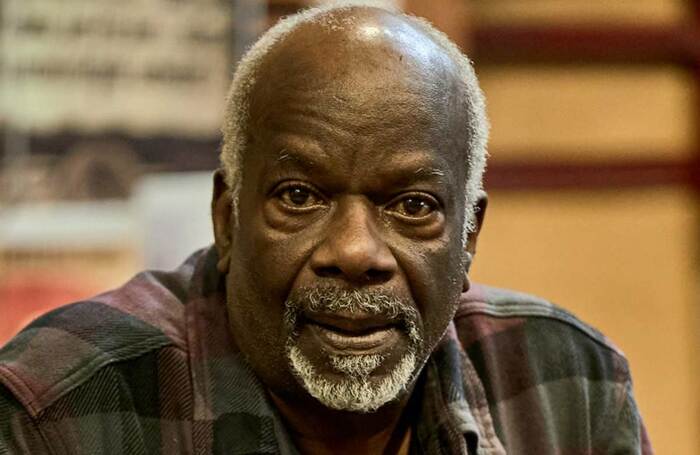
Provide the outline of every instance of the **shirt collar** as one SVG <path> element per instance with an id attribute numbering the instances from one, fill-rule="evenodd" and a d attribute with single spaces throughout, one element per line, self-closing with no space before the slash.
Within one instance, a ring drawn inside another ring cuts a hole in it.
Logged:
<path id="1" fill-rule="evenodd" d="M 464 453 L 480 455 L 503 455 L 505 451 L 495 431 L 484 389 L 480 379 L 472 363 L 459 341 L 454 323 L 450 323 L 443 338 L 434 351 L 424 369 L 425 384 L 423 389 L 422 414 L 418 427 L 419 441 L 429 453 Z"/>

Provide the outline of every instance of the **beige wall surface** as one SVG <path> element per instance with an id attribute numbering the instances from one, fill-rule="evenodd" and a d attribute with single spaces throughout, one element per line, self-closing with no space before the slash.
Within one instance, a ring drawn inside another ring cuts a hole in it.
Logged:
<path id="1" fill-rule="evenodd" d="M 485 93 L 493 129 L 490 146 L 494 160 L 518 158 L 520 152 L 527 149 L 529 158 L 555 158 L 569 161 L 608 160 L 617 161 L 652 157 L 661 149 L 666 154 L 665 158 L 686 156 L 689 150 L 694 150 L 696 127 L 694 120 L 696 91 L 692 77 L 687 71 L 673 67 L 618 67 L 602 66 L 568 67 L 516 66 L 482 67 L 476 66 Z"/>
<path id="2" fill-rule="evenodd" d="M 506 23 L 533 24 L 554 22 L 563 23 L 597 22 L 602 23 L 655 23 L 653 24 L 680 22 L 688 13 L 688 2 L 680 0 L 500 0 L 473 0 L 477 19 L 483 22 L 492 23 Z"/>
<path id="3" fill-rule="evenodd" d="M 647 189 L 579 192 L 493 192 L 480 240 L 473 273 L 475 281 L 521 290 L 543 296 L 568 309 L 609 336 L 628 356 L 634 377 L 635 393 L 657 454 L 694 455 L 700 452 L 700 409 L 698 369 L 700 338 L 696 327 L 700 314 L 698 296 L 698 199 L 682 189 Z"/>

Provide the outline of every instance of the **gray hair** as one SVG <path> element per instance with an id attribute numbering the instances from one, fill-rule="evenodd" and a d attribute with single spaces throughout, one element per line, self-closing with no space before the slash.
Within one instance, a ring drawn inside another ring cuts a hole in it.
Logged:
<path id="1" fill-rule="evenodd" d="M 256 74 L 264 58 L 273 47 L 300 25 L 314 23 L 333 29 L 343 28 L 349 21 L 340 21 L 325 13 L 357 7 L 373 7 L 395 14 L 399 14 L 426 34 L 439 46 L 456 65 L 468 119 L 466 126 L 468 135 L 466 197 L 462 242 L 466 243 L 467 235 L 475 229 L 476 204 L 483 185 L 483 175 L 486 166 L 488 137 L 490 127 L 485 108 L 485 100 L 471 62 L 445 34 L 431 25 L 427 20 L 404 14 L 385 3 L 362 0 L 336 2 L 307 9 L 283 19 L 261 36 L 239 61 L 227 98 L 225 115 L 222 129 L 223 141 L 220 158 L 226 181 L 232 193 L 233 211 L 237 212 L 242 178 L 241 161 L 247 142 L 247 128 L 249 117 L 250 96 L 256 81 Z M 236 224 L 239 217 L 235 216 Z"/>

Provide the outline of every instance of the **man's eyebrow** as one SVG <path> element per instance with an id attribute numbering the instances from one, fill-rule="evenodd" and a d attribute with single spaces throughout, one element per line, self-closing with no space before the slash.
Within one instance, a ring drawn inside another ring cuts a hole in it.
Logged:
<path id="1" fill-rule="evenodd" d="M 301 154 L 297 152 L 293 152 L 286 148 L 282 148 L 278 153 L 274 164 L 290 164 L 301 168 L 305 170 L 310 170 L 317 167 L 317 163 L 312 159 Z"/>
<path id="2" fill-rule="evenodd" d="M 415 176 L 418 178 L 430 178 L 437 177 L 441 179 L 445 177 L 445 173 L 444 171 L 434 167 L 421 167 L 414 171 Z"/>
<path id="3" fill-rule="evenodd" d="M 380 171 L 384 181 L 393 185 L 400 186 L 406 186 L 419 183 L 436 184 L 444 188 L 450 187 L 452 180 L 451 173 L 446 170 L 434 165 L 424 162 L 413 165 L 405 163 L 389 163 L 384 172 Z"/>

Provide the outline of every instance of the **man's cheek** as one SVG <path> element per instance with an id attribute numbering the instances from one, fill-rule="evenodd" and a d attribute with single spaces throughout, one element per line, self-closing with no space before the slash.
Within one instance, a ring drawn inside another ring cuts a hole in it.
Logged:
<path id="1" fill-rule="evenodd" d="M 441 254 L 425 255 L 421 265 L 417 269 L 420 275 L 413 287 L 421 315 L 424 321 L 426 335 L 428 343 L 434 343 L 443 334 L 444 330 L 454 315 L 458 298 L 461 292 L 461 287 L 460 259 L 446 251 Z"/>
<path id="2" fill-rule="evenodd" d="M 413 248 L 404 249 L 397 255 L 403 268 L 412 291 L 420 306 L 426 302 L 431 302 L 437 299 L 444 301 L 448 296 L 455 294 L 455 289 L 461 286 L 459 279 L 461 275 L 461 264 L 459 256 L 454 254 L 445 248 L 436 249 L 418 248 L 414 244 Z M 419 310 L 424 313 L 425 308 L 420 307 Z"/>
<path id="3" fill-rule="evenodd" d="M 305 265 L 314 247 L 313 241 L 306 236 L 298 234 L 281 236 L 273 235 L 263 230 L 252 243 L 251 258 L 249 262 L 250 266 L 255 268 L 255 275 L 256 285 L 260 287 L 262 291 L 280 303 L 284 302 L 288 297 L 290 292 L 296 287 L 302 276 L 310 275 L 310 269 Z"/>

